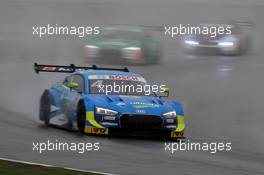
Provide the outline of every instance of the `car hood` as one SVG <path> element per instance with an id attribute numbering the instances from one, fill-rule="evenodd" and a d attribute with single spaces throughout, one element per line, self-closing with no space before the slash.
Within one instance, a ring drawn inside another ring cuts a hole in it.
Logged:
<path id="1" fill-rule="evenodd" d="M 161 115 L 166 112 L 174 110 L 174 109 L 171 104 L 166 102 L 162 100 L 158 97 L 154 97 L 146 96 L 148 97 L 142 96 L 127 96 L 107 95 L 89 95 L 89 97 L 87 97 L 87 100 L 92 101 L 95 106 L 111 109 L 116 111 L 120 113 L 139 114 L 156 115 Z"/>
<path id="2" fill-rule="evenodd" d="M 184 40 L 192 40 L 197 41 L 203 43 L 217 42 L 222 39 L 226 37 L 228 35 L 216 35 L 215 37 L 211 37 L 211 35 L 204 35 L 200 34 L 202 35 L 190 35 L 185 37 Z"/>

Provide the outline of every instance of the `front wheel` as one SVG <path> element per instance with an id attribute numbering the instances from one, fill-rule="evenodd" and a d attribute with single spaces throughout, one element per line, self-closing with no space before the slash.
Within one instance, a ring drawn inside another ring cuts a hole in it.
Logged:
<path id="1" fill-rule="evenodd" d="M 79 133 L 84 134 L 85 124 L 86 117 L 86 113 L 85 106 L 83 101 L 80 101 L 78 105 L 77 114 L 77 121 L 78 129 Z"/>

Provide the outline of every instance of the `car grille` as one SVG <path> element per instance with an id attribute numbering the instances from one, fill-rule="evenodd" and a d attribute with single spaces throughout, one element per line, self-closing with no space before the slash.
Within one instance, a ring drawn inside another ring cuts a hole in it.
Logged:
<path id="1" fill-rule="evenodd" d="M 151 115 L 139 115 L 127 114 L 123 114 L 120 118 L 120 126 L 123 128 L 130 128 L 147 129 L 156 129 L 161 128 L 163 123 L 163 119 L 159 116 Z"/>
<path id="2" fill-rule="evenodd" d="M 121 53 L 119 49 L 102 49 L 100 55 L 102 58 L 109 59 L 117 59 L 121 58 Z"/>
<path id="3" fill-rule="evenodd" d="M 212 42 L 208 41 L 210 42 L 205 41 L 203 42 L 198 43 L 201 45 L 205 45 L 214 46 L 218 44 L 216 42 Z"/>

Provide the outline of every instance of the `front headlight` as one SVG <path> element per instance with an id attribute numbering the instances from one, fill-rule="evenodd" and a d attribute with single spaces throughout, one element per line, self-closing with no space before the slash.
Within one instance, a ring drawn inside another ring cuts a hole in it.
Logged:
<path id="1" fill-rule="evenodd" d="M 128 47 L 126 48 L 122 48 L 125 50 L 136 51 L 140 51 L 142 49 L 138 47 Z"/>
<path id="2" fill-rule="evenodd" d="M 106 115 L 115 115 L 119 112 L 113 110 L 99 107 L 96 107 L 96 112 L 97 114 Z"/>
<path id="3" fill-rule="evenodd" d="M 217 44 L 220 46 L 227 47 L 232 46 L 235 44 L 232 42 L 221 42 Z"/>
<path id="4" fill-rule="evenodd" d="M 232 36 L 227 36 L 218 41 L 218 45 L 222 47 L 232 47 L 236 45 L 238 41 L 236 37 Z"/>
<path id="5" fill-rule="evenodd" d="M 191 40 L 185 40 L 184 43 L 190 45 L 199 45 L 199 42 Z"/>
<path id="6" fill-rule="evenodd" d="M 121 49 L 123 50 L 123 58 L 128 59 L 138 59 L 138 58 L 140 59 L 142 55 L 141 52 L 141 48 L 137 47 L 129 47 Z"/>
<path id="7" fill-rule="evenodd" d="M 94 45 L 85 45 L 83 51 L 83 56 L 89 58 L 94 58 L 99 56 L 99 54 L 100 48 Z"/>
<path id="8" fill-rule="evenodd" d="M 169 118 L 175 118 L 177 115 L 176 111 L 174 109 L 173 111 L 167 112 L 163 114 L 164 117 Z"/>
<path id="9" fill-rule="evenodd" d="M 94 45 L 86 45 L 83 47 L 91 49 L 97 49 L 100 48 Z"/>

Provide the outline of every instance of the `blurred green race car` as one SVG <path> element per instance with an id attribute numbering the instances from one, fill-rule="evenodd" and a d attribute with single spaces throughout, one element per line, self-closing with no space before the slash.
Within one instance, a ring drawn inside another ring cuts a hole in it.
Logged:
<path id="1" fill-rule="evenodd" d="M 115 25 L 102 28 L 99 35 L 87 41 L 84 46 L 82 56 L 87 60 L 106 63 L 134 64 L 154 64 L 159 62 L 161 58 L 161 45 L 159 41 L 152 38 L 143 27 L 133 26 L 126 26 Z"/>

